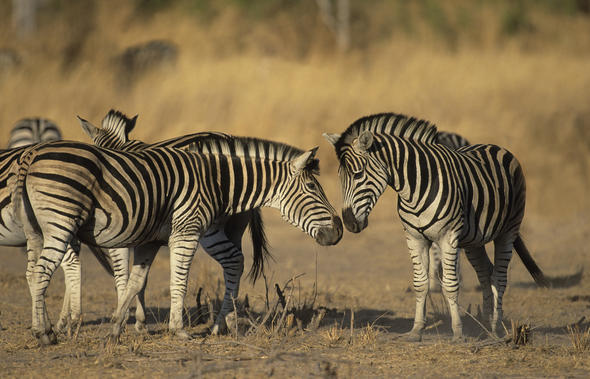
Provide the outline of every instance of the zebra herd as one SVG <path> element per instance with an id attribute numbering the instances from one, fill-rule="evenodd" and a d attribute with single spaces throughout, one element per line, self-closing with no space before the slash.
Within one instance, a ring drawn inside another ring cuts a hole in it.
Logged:
<path id="1" fill-rule="evenodd" d="M 306 151 L 281 143 L 214 132 L 195 133 L 152 144 L 128 139 L 138 117 L 131 118 L 111 109 L 99 128 L 79 117 L 80 124 L 94 144 L 62 140 L 54 123 L 43 119 L 24 119 L 15 126 L 8 149 L 0 152 L 0 245 L 26 246 L 27 262 L 26 276 L 32 300 L 32 332 L 42 346 L 58 341 L 45 307 L 45 293 L 55 269 L 60 265 L 65 272 L 66 289 L 63 306 L 56 327 L 58 331 L 79 321 L 81 312 L 79 244 L 86 243 L 102 265 L 114 276 L 118 300 L 111 337 L 118 338 L 132 300 L 137 297 L 136 330 L 145 329 L 144 291 L 149 270 L 159 248 L 166 243 L 170 250 L 170 308 L 169 331 L 181 338 L 191 338 L 184 329 L 182 316 L 190 266 L 198 244 L 222 266 L 226 286 L 222 306 L 211 332 L 220 333 L 237 297 L 244 264 L 240 240 L 249 225 L 254 253 L 250 276 L 253 281 L 262 273 L 269 254 L 260 207 L 277 208 L 285 220 L 303 231 L 321 245 L 336 245 L 342 237 L 343 225 L 316 178 L 320 170 L 315 148 Z M 494 145 L 471 145 L 460 135 L 438 131 L 430 122 L 392 113 L 368 116 L 355 121 L 341 134 L 323 134 L 335 149 L 340 166 L 338 171 L 343 195 L 343 219 L 346 229 L 357 234 L 367 226 L 369 214 L 388 185 L 398 193 L 398 209 L 413 264 L 416 311 L 413 328 L 407 335 L 407 340 L 420 341 L 424 330 L 426 297 L 433 283 L 440 281 L 452 318 L 453 340 L 462 340 L 462 328 L 458 305 L 458 252 L 464 249 L 482 287 L 484 316 L 495 334 L 502 320 L 502 299 L 506 286 L 508 265 L 514 247 L 539 286 L 547 283 L 518 234 L 525 206 L 525 185 L 521 167 L 511 152 Z M 494 264 L 486 255 L 484 244 L 494 241 Z M 133 263 L 130 267 L 130 247 L 133 247 Z"/>

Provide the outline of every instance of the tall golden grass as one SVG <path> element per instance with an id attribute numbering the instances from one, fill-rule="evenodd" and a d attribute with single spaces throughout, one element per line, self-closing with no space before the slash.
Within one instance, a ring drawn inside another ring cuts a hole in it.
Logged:
<path id="1" fill-rule="evenodd" d="M 296 49 L 300 38 L 290 22 L 288 12 L 279 14 L 272 22 L 246 23 L 235 10 L 228 9 L 207 24 L 175 7 L 145 18 L 138 17 L 130 4 L 109 0 L 95 3 L 93 19 L 84 14 L 77 15 L 76 22 L 55 22 L 41 28 L 38 38 L 18 43 L 8 21 L 0 27 L 0 45 L 16 48 L 26 60 L 23 69 L 0 76 L 0 132 L 6 142 L 13 123 L 23 117 L 39 115 L 53 119 L 62 127 L 65 138 L 87 141 L 75 119 L 77 114 L 96 123 L 113 107 L 140 118 L 133 137 L 147 141 L 154 141 L 196 131 L 215 130 L 288 142 L 304 149 L 319 145 L 324 174 L 322 178 L 330 194 L 337 194 L 335 175 L 336 159 L 320 133 L 341 131 L 357 118 L 371 113 L 389 111 L 409 114 L 434 121 L 440 129 L 459 132 L 474 143 L 494 143 L 507 147 L 519 157 L 528 179 L 528 210 L 540 219 L 561 220 L 576 218 L 584 225 L 590 203 L 585 196 L 589 182 L 590 138 L 590 37 L 587 32 L 590 20 L 582 16 L 554 17 L 544 12 L 532 13 L 538 29 L 513 38 L 503 37 L 494 21 L 494 8 L 485 8 L 472 21 L 474 31 L 451 46 L 431 30 L 418 23 L 413 34 L 398 33 L 344 54 L 328 49 L 330 35 L 316 22 L 317 40 L 306 41 L 307 53 L 302 56 L 284 53 Z M 129 90 L 122 90 L 115 82 L 112 58 L 127 46 L 152 39 L 169 39 L 179 45 L 180 59 L 174 68 L 148 74 Z M 87 19 L 90 25 L 79 64 L 65 72 L 61 66 L 62 50 Z"/>

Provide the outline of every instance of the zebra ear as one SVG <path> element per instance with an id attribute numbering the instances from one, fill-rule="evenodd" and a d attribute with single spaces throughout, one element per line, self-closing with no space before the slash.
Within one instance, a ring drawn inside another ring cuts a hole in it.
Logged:
<path id="1" fill-rule="evenodd" d="M 93 125 L 91 123 L 84 119 L 79 116 L 77 116 L 78 119 L 82 127 L 82 128 L 89 137 L 93 140 L 99 132 L 100 129 Z"/>
<path id="2" fill-rule="evenodd" d="M 126 124 L 125 131 L 127 136 L 134 128 L 138 117 L 138 115 L 135 115 L 132 119 L 128 120 L 128 121 Z"/>
<path id="3" fill-rule="evenodd" d="M 361 151 L 365 152 L 370 148 L 373 143 L 373 134 L 368 130 L 364 130 L 358 137 L 355 142 L 355 148 Z"/>
<path id="4" fill-rule="evenodd" d="M 305 169 L 313 165 L 317 165 L 314 158 L 317 151 L 318 147 L 315 147 L 303 153 L 291 160 L 291 164 L 296 172 L 300 172 Z"/>
<path id="5" fill-rule="evenodd" d="M 340 134 L 326 133 L 322 133 L 323 137 L 334 146 L 335 146 L 339 139 L 340 139 L 341 135 Z"/>

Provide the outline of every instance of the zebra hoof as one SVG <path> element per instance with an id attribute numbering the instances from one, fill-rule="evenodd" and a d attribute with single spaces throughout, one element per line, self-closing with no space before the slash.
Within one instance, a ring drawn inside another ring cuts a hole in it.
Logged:
<path id="1" fill-rule="evenodd" d="M 184 341 L 191 340 L 192 338 L 192 336 L 187 332 L 183 329 L 177 329 L 179 330 L 172 331 L 176 339 L 178 339 Z"/>
<path id="2" fill-rule="evenodd" d="M 467 342 L 467 340 L 465 336 L 461 335 L 457 336 L 453 336 L 452 341 L 451 339 L 451 344 L 461 344 Z"/>
<path id="3" fill-rule="evenodd" d="M 57 343 L 57 338 L 53 330 L 50 330 L 50 331 L 44 334 L 37 336 L 37 338 L 38 342 L 41 347 L 58 344 Z"/>
<path id="4" fill-rule="evenodd" d="M 421 342 L 422 340 L 422 335 L 420 332 L 410 331 L 403 336 L 403 339 L 408 342 Z"/>
<path id="5" fill-rule="evenodd" d="M 136 321 L 135 326 L 134 326 L 136 331 L 141 334 L 147 334 L 148 332 L 148 330 L 146 324 L 142 322 Z"/>

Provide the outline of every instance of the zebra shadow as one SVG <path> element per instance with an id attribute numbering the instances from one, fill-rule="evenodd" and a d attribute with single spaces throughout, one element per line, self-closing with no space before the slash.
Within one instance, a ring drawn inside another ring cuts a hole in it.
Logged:
<path id="1" fill-rule="evenodd" d="M 356 331 L 366 328 L 371 328 L 380 332 L 380 340 L 397 339 L 411 330 L 414 321 L 413 317 L 399 317 L 393 310 L 362 308 L 353 310 L 347 309 L 340 310 L 335 308 L 316 307 L 309 312 L 316 314 L 323 310 L 324 316 L 317 325 L 317 329 L 327 328 L 335 326 L 341 329 L 348 329 L 352 326 Z M 208 307 L 202 306 L 186 307 L 183 316 L 185 327 L 192 329 L 191 333 L 194 337 L 199 336 L 203 337 L 209 334 L 216 314 L 210 314 Z M 426 340 L 432 339 L 436 337 L 452 338 L 451 320 L 447 310 L 440 310 L 436 308 L 428 312 L 426 329 L 423 334 Z M 146 307 L 145 313 L 147 330 L 149 335 L 159 335 L 167 333 L 170 307 Z M 488 334 L 479 321 L 466 314 L 462 316 L 463 332 L 466 337 L 483 338 Z M 110 317 L 100 317 L 82 323 L 83 326 L 99 326 L 113 323 Z M 136 320 L 135 315 L 135 308 L 131 308 L 126 324 L 128 330 L 133 329 Z M 260 320 L 265 316 L 265 312 L 249 311 L 249 318 Z M 310 331 L 309 325 L 311 320 L 307 320 L 303 325 L 305 330 Z M 566 329 L 562 327 L 554 329 L 564 334 Z M 244 315 L 244 310 L 240 309 L 238 313 L 239 318 Z"/>
<path id="2" fill-rule="evenodd" d="M 566 288 L 573 287 L 577 285 L 581 282 L 583 276 L 584 268 L 585 267 L 581 267 L 578 271 L 572 274 L 568 274 L 559 276 L 545 276 L 549 285 L 549 288 Z M 509 285 L 520 288 L 536 288 L 539 286 L 533 282 L 517 282 Z"/>

